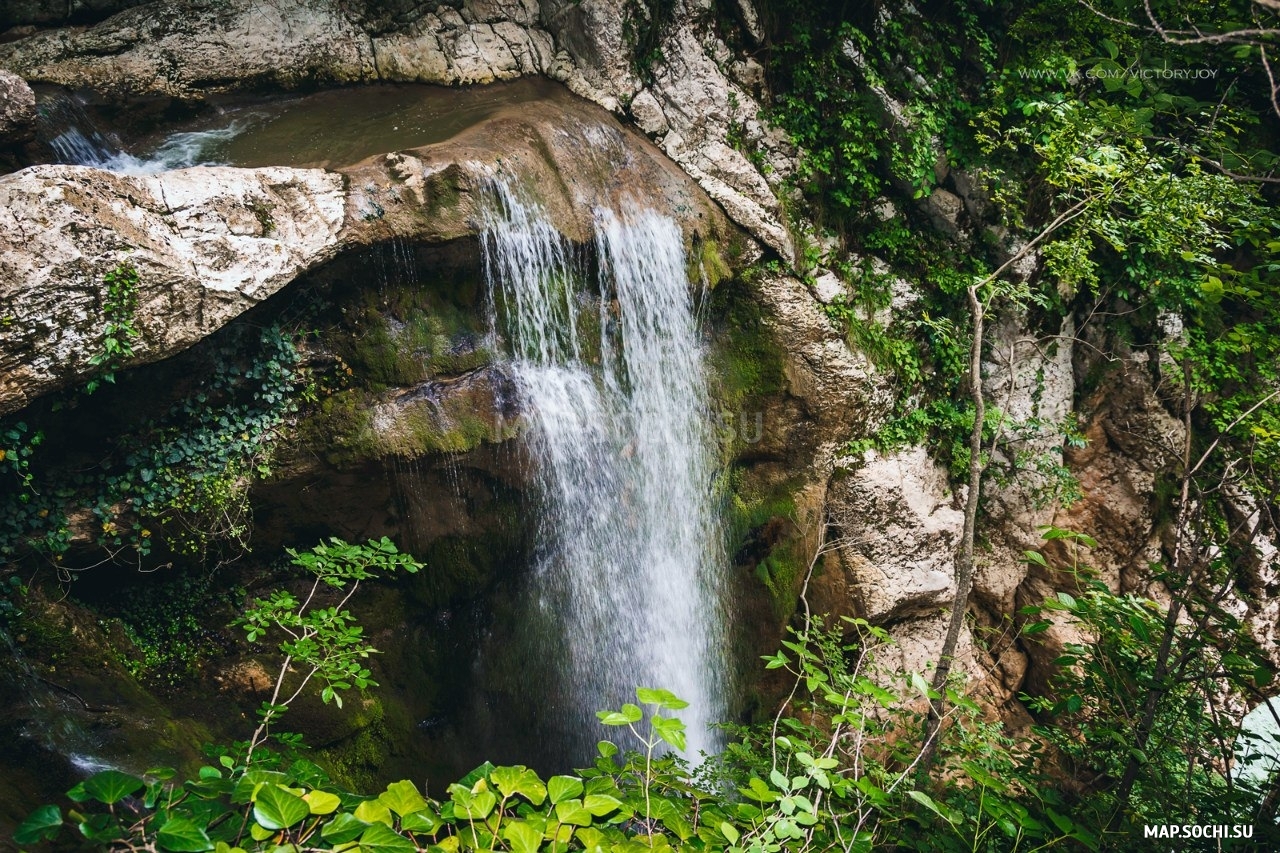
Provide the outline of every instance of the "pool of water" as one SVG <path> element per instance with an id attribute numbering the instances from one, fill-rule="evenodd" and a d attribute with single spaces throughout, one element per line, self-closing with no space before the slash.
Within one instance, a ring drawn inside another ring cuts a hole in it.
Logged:
<path id="1" fill-rule="evenodd" d="M 557 83 L 537 78 L 463 88 L 389 84 L 344 88 L 273 100 L 224 99 L 199 118 L 124 142 L 77 104 L 48 102 L 42 107 L 46 115 L 46 137 L 60 162 L 97 166 L 127 173 L 150 173 L 199 165 L 333 167 L 351 165 L 373 155 L 443 142 L 511 105 L 522 105 L 535 112 L 541 103 L 563 101 L 575 97 Z"/>

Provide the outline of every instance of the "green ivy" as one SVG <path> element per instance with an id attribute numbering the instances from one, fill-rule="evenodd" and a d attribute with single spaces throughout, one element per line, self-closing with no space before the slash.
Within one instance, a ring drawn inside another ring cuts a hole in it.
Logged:
<path id="1" fill-rule="evenodd" d="M 86 393 L 92 394 L 104 383 L 115 383 L 115 371 L 134 356 L 134 342 L 141 336 L 134 324 L 137 307 L 138 272 L 132 264 L 126 261 L 119 264 L 104 276 L 103 281 L 107 288 L 102 308 L 104 321 L 101 350 L 89 359 L 90 364 L 101 369 L 100 373 L 88 381 L 84 387 Z"/>

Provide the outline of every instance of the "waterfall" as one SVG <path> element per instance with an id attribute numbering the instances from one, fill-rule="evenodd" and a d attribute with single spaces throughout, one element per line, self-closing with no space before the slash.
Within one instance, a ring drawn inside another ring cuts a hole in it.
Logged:
<path id="1" fill-rule="evenodd" d="M 113 136 L 99 129 L 81 103 L 73 95 L 59 94 L 42 98 L 38 112 L 39 137 L 46 141 L 56 161 L 65 164 L 90 166 L 125 174 L 152 174 L 199 165 L 217 165 L 220 161 L 216 151 L 248 127 L 249 119 L 231 121 L 224 126 L 198 131 L 175 132 L 168 135 L 145 156 L 137 156 L 122 149 Z"/>
<path id="2" fill-rule="evenodd" d="M 582 736 L 578 748 L 607 734 L 594 719 L 594 711 L 635 700 L 635 687 L 665 687 L 691 703 L 680 715 L 687 725 L 689 758 L 718 746 L 710 723 L 724 718 L 726 626 L 722 610 L 725 561 L 714 492 L 715 453 L 709 421 L 703 346 L 694 312 L 681 233 L 671 218 L 635 205 L 595 212 L 596 275 L 535 206 L 496 181 L 492 209 L 483 236 L 485 268 L 494 307 L 493 326 L 508 347 L 510 369 L 531 423 L 529 434 L 542 500 L 533 607 L 553 638 L 546 653 L 557 656 L 559 711 Z"/>

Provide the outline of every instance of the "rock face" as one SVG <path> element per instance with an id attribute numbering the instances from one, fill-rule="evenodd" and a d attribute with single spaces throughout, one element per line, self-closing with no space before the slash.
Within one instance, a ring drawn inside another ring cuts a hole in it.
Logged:
<path id="1" fill-rule="evenodd" d="M 854 475 L 840 479 L 830 489 L 827 500 L 831 519 L 841 532 L 838 552 L 858 615 L 875 623 L 899 622 L 912 617 L 933 615 L 955 597 L 953 557 L 963 523 L 963 513 L 953 505 L 945 472 L 921 447 L 884 458 L 872 452 Z"/>
<path id="2" fill-rule="evenodd" d="M 750 89 L 761 84 L 760 66 L 737 60 L 711 25 L 711 4 L 677 2 L 662 36 L 661 53 L 646 87 L 635 74 L 629 30 L 637 26 L 635 6 L 618 0 L 466 0 L 460 4 L 352 4 L 329 0 L 286 0 L 265 4 L 251 0 L 190 0 L 182 3 L 155 2 L 131 8 L 91 28 L 43 32 L 0 47 L 0 64 L 31 80 L 87 88 L 116 98 L 152 94 L 195 100 L 208 93 L 266 86 L 290 88 L 322 82 L 345 83 L 381 81 L 468 84 L 540 74 L 565 82 L 572 91 L 616 112 L 630 104 L 639 125 L 747 231 L 790 261 L 794 249 L 773 187 L 793 168 L 780 135 L 759 123 L 760 104 Z M 725 143 L 732 125 L 769 160 L 773 186 L 741 151 Z"/>
<path id="3" fill-rule="evenodd" d="M 394 239 L 441 242 L 477 233 L 485 183 L 500 172 L 528 182 L 564 233 L 582 242 L 591 234 L 591 209 L 602 193 L 620 199 L 631 187 L 645 187 L 664 208 L 678 212 L 689 237 L 731 239 L 729 224 L 689 180 L 639 136 L 590 104 L 567 99 L 505 111 L 449 142 L 414 151 L 377 157 L 339 173 L 318 170 L 199 168 L 143 177 L 124 176 L 84 167 L 41 166 L 0 178 L 0 297 L 7 306 L 0 331 L 0 414 L 15 410 L 44 392 L 80 381 L 100 369 L 90 361 L 102 351 L 104 276 L 126 261 L 139 273 L 134 356 L 118 366 L 152 362 L 184 349 L 297 278 L 348 249 Z"/>
<path id="4" fill-rule="evenodd" d="M 125 262 L 138 270 L 135 355 L 130 364 L 154 361 L 192 344 L 295 279 L 302 270 L 333 255 L 343 218 L 343 190 L 340 176 L 313 170 L 267 169 L 258 170 L 198 169 L 145 177 L 127 177 L 81 167 L 43 165 L 0 179 L 0 271 L 5 312 L 0 338 L 0 412 L 13 411 L 45 391 L 68 384 L 96 369 L 89 361 L 102 351 L 104 275 Z"/>
<path id="5" fill-rule="evenodd" d="M 34 135 L 36 119 L 36 103 L 34 94 L 24 80 L 11 72 L 0 70 L 0 147 L 20 145 L 31 140 Z"/>

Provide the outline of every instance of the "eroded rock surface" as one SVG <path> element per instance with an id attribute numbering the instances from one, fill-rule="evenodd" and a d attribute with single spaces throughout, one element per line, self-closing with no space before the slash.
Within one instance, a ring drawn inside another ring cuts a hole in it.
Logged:
<path id="1" fill-rule="evenodd" d="M 117 98 L 156 93 L 190 101 L 211 93 L 269 85 L 289 89 L 324 81 L 339 83 L 385 81 L 448 84 L 484 83 L 536 74 L 562 81 L 574 92 L 618 113 L 630 105 L 640 127 L 749 233 L 789 261 L 795 253 L 774 188 L 793 167 L 783 136 L 758 121 L 763 73 L 758 64 L 735 56 L 714 29 L 711 4 L 678 2 L 662 32 L 649 86 L 638 77 L 633 59 L 637 8 L 620 0 L 466 0 L 462 3 L 410 4 L 390 15 L 335 0 L 281 0 L 267 5 L 249 0 L 187 0 L 181 3 L 154 2 L 128 9 L 90 28 L 45 31 L 0 47 L 0 63 L 30 80 L 86 88 Z M 731 126 L 769 162 L 769 180 L 729 139 Z M 740 17 L 759 23 L 749 0 L 740 0 Z"/>
<path id="2" fill-rule="evenodd" d="M 728 222 L 688 178 L 643 139 L 591 104 L 578 101 L 507 110 L 447 143 L 373 158 L 344 170 L 198 168 L 139 177 L 74 166 L 40 166 L 0 178 L 0 295 L 7 307 L 0 328 L 0 414 L 17 409 L 44 392 L 80 381 L 104 368 L 91 362 L 103 350 L 105 275 L 125 262 L 139 272 L 133 355 L 108 366 L 123 367 L 158 360 L 191 345 L 247 309 L 344 250 L 394 239 L 442 242 L 479 232 L 486 183 L 500 175 L 524 184 L 568 237 L 581 241 L 591 238 L 593 206 L 606 199 L 620 205 L 639 190 L 664 209 L 674 211 L 689 239 L 734 239 Z"/>
<path id="3" fill-rule="evenodd" d="M 289 283 L 305 269 L 334 255 L 343 221 L 342 177 L 316 170 L 272 169 L 195 169 L 143 177 L 123 176 L 84 167 L 42 165 L 0 179 L 0 299 L 5 306 L 0 331 L 0 413 L 15 410 L 44 392 L 71 383 L 99 369 L 90 360 L 103 353 L 105 275 L 125 263 L 138 270 L 137 307 L 129 321 L 137 332 L 133 355 L 110 368 L 156 361 L 192 344 Z"/>

